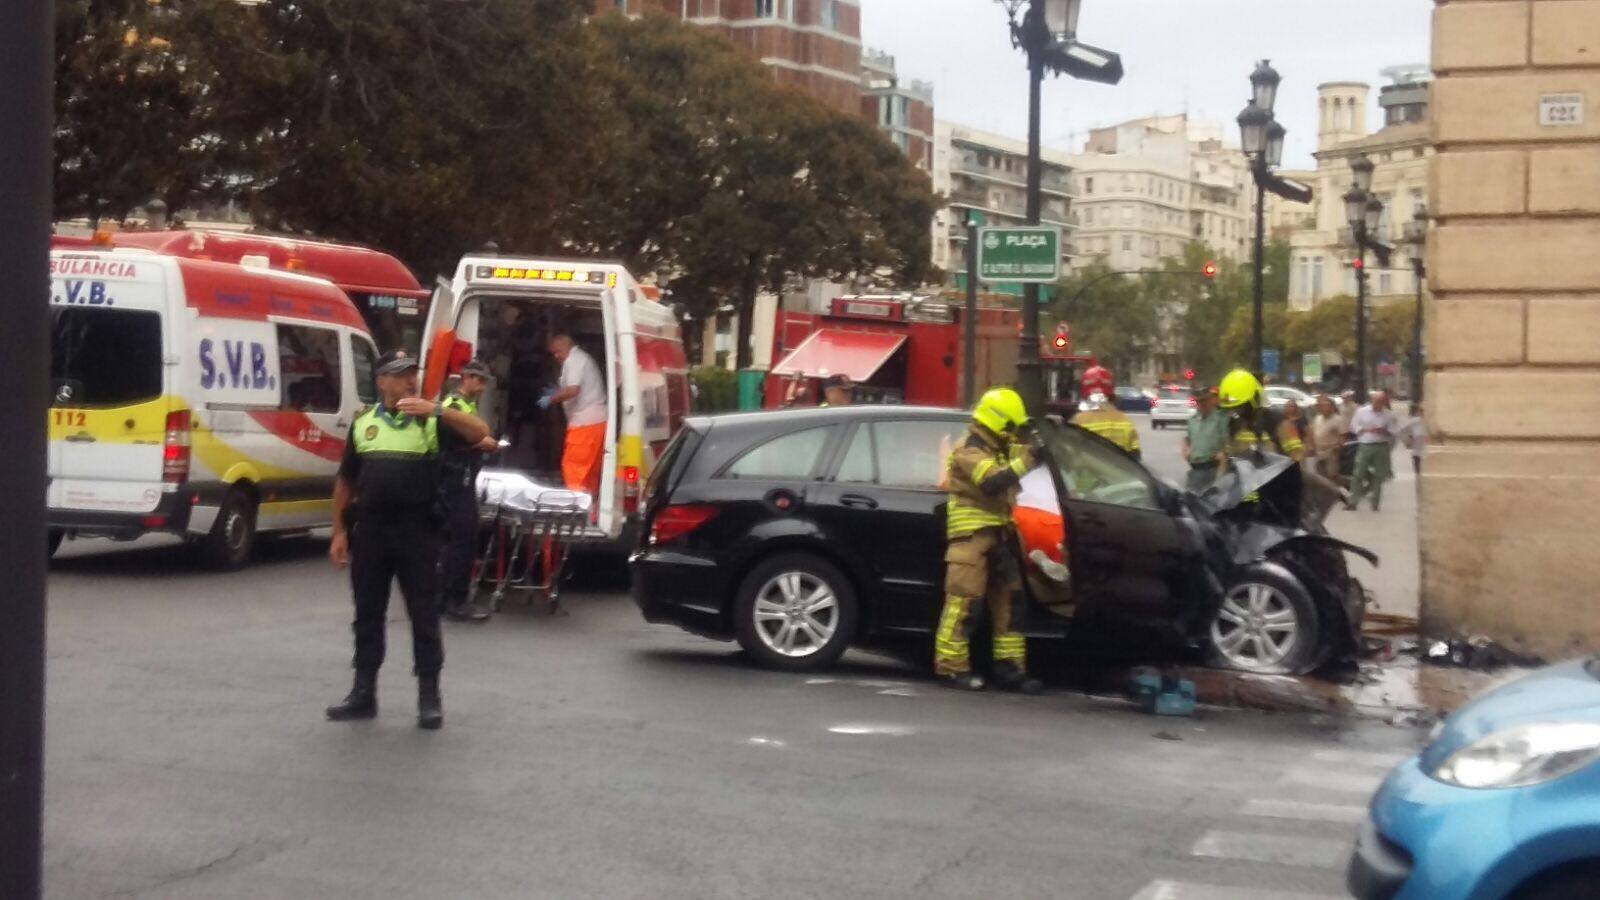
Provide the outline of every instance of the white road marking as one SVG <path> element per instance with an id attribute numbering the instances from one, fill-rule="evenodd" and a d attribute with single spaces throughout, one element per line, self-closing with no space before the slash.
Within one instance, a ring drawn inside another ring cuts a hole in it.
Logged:
<path id="1" fill-rule="evenodd" d="M 1297 768 L 1289 771 L 1283 778 L 1283 782 L 1307 786 L 1329 791 L 1363 794 L 1370 794 L 1376 791 L 1384 777 L 1381 773 L 1359 773 L 1343 772 L 1322 768 Z"/>
<path id="2" fill-rule="evenodd" d="M 1213 830 L 1204 834 L 1190 852 L 1194 856 L 1259 862 L 1272 864 L 1335 869 L 1343 867 L 1348 860 L 1353 845 L 1351 841 L 1318 839 L 1299 836 L 1218 831 Z"/>
<path id="3" fill-rule="evenodd" d="M 1241 815 L 1306 821 L 1327 822 L 1342 824 L 1360 824 L 1366 820 L 1369 811 L 1363 806 L 1313 803 L 1287 800 L 1263 799 L 1250 799 L 1241 810 Z"/>
<path id="4" fill-rule="evenodd" d="M 828 728 L 828 732 L 844 735 L 864 735 L 907 736 L 915 734 L 915 729 L 908 726 L 896 724 L 866 723 L 841 723 Z"/>
<path id="5" fill-rule="evenodd" d="M 1157 880 L 1146 886 L 1129 900 L 1340 900 L 1340 895 L 1293 893 L 1285 893 L 1281 891 L 1230 887 L 1161 880 Z"/>
<path id="6" fill-rule="evenodd" d="M 1311 759 L 1318 762 L 1386 769 L 1390 769 L 1407 759 L 1410 755 L 1397 755 L 1393 753 L 1344 750 L 1319 750 L 1312 754 Z"/>

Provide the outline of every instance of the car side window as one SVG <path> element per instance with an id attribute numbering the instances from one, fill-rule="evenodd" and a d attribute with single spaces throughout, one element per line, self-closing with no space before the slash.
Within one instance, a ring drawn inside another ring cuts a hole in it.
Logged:
<path id="1" fill-rule="evenodd" d="M 355 389 L 362 405 L 369 406 L 376 404 L 378 400 L 374 377 L 377 355 L 371 343 L 364 338 L 352 335 L 351 340 Z"/>
<path id="2" fill-rule="evenodd" d="M 739 479 L 788 480 L 802 480 L 810 478 L 816 467 L 817 460 L 832 430 L 832 426 L 823 426 L 790 433 L 773 438 L 747 451 L 725 470 L 721 477 Z"/>
<path id="3" fill-rule="evenodd" d="M 1155 485 L 1140 464 L 1114 446 L 1075 427 L 1051 427 L 1047 431 L 1053 456 L 1059 468 L 1068 493 L 1072 498 L 1127 507 L 1155 510 L 1161 509 Z"/>
<path id="4" fill-rule="evenodd" d="M 341 370 L 338 332 L 328 329 L 306 326 L 279 324 L 277 328 L 282 386 L 281 409 L 317 413 L 337 413 L 341 406 Z"/>
<path id="5" fill-rule="evenodd" d="M 949 456 L 965 430 L 965 425 L 946 421 L 881 421 L 872 425 L 876 445 L 879 477 L 878 483 L 887 487 L 938 490 L 944 482 L 944 474 Z"/>
<path id="6" fill-rule="evenodd" d="M 837 481 L 845 483 L 877 484 L 878 472 L 871 425 L 863 424 L 856 429 L 836 476 Z"/>

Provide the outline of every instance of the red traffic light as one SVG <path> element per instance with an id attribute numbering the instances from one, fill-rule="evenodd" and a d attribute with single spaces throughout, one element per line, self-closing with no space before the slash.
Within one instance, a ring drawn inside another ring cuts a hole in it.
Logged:
<path id="1" fill-rule="evenodd" d="M 1190 368 L 1185 370 L 1185 379 L 1192 382 L 1195 378 L 1196 374 L 1194 369 Z"/>
<path id="2" fill-rule="evenodd" d="M 1053 340 L 1053 347 L 1058 350 L 1064 350 L 1068 348 L 1070 344 L 1070 332 L 1068 326 L 1064 324 L 1059 324 L 1056 328 Z"/>
<path id="3" fill-rule="evenodd" d="M 1218 273 L 1218 267 L 1214 261 L 1207 260 L 1201 268 L 1201 274 L 1208 279 L 1214 279 Z"/>
<path id="4" fill-rule="evenodd" d="M 1358 270 L 1364 268 L 1364 263 L 1360 258 L 1356 258 L 1351 261 L 1351 268 Z"/>

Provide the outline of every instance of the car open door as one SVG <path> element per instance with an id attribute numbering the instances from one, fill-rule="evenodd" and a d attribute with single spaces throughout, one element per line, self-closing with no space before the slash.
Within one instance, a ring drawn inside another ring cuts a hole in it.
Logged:
<path id="1" fill-rule="evenodd" d="M 1065 513 L 1066 553 L 1071 562 L 1071 588 L 1077 619 L 1116 628 L 1129 627 L 1140 630 L 1169 623 L 1179 616 L 1183 580 L 1189 570 L 1189 550 L 1170 508 L 1168 491 L 1143 466 L 1112 444 L 1077 427 L 1045 421 L 1040 427 L 1053 461 L 1052 480 Z"/>

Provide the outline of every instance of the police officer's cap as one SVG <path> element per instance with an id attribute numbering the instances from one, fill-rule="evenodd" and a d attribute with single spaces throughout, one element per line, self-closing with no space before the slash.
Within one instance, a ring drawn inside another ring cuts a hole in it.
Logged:
<path id="1" fill-rule="evenodd" d="M 462 366 L 459 373 L 463 376 L 471 375 L 486 379 L 491 378 L 491 372 L 487 364 L 480 359 L 474 358 Z"/>
<path id="2" fill-rule="evenodd" d="M 380 359 L 375 374 L 380 375 L 395 375 L 417 369 L 419 364 L 416 358 L 404 350 L 395 350 L 383 355 Z"/>

